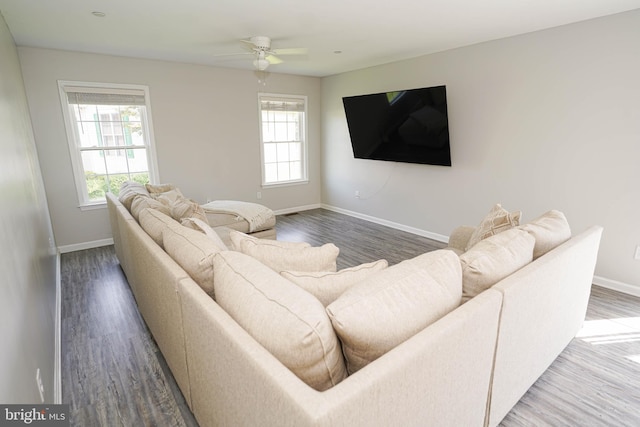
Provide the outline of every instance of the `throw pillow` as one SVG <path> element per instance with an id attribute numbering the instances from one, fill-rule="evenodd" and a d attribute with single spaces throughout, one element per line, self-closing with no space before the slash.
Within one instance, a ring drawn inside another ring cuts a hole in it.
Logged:
<path id="1" fill-rule="evenodd" d="M 200 232 L 204 234 L 208 237 L 222 250 L 229 250 L 225 244 L 220 237 L 217 232 L 210 227 L 207 223 L 202 220 L 198 218 L 184 218 L 180 221 L 182 225 Z"/>
<path id="2" fill-rule="evenodd" d="M 131 205 L 135 197 L 139 195 L 145 196 L 149 196 L 149 193 L 146 189 L 144 185 L 134 181 L 125 181 L 121 186 L 119 191 L 118 198 L 121 203 L 127 208 L 127 210 L 131 211 Z"/>
<path id="3" fill-rule="evenodd" d="M 209 238 L 200 232 L 193 230 L 176 223 L 163 229 L 163 243 L 165 250 L 191 277 L 194 281 L 200 285 L 203 290 L 213 298 L 215 297 L 214 292 L 213 258 L 216 253 L 220 252 L 220 248 Z"/>
<path id="4" fill-rule="evenodd" d="M 473 232 L 466 246 L 465 251 L 468 251 L 470 248 L 483 239 L 514 227 L 518 226 L 521 216 L 521 211 L 517 211 L 511 213 L 504 209 L 500 204 L 496 204 Z"/>
<path id="5" fill-rule="evenodd" d="M 167 206 L 160 202 L 150 197 L 141 195 L 137 195 L 132 202 L 130 211 L 132 216 L 139 222 L 139 216 L 141 211 L 148 208 L 157 210 L 169 216 L 171 216 L 170 210 Z"/>
<path id="6" fill-rule="evenodd" d="M 242 243 L 241 248 L 241 252 L 258 260 L 278 273 L 285 270 L 294 271 L 319 272 L 325 271 L 334 272 L 337 270 L 337 258 L 339 254 L 339 250 L 334 244 L 330 243 L 317 247 L 286 247 L 247 240 Z"/>
<path id="7" fill-rule="evenodd" d="M 177 222 L 169 216 L 155 209 L 144 208 L 139 215 L 139 224 L 148 235 L 162 248 L 164 248 L 163 241 L 162 230 L 172 224 L 177 226 Z"/>
<path id="8" fill-rule="evenodd" d="M 337 272 L 305 272 L 283 271 L 279 274 L 302 288 L 313 295 L 326 307 L 334 301 L 347 290 L 359 282 L 365 279 L 371 275 L 386 268 L 389 263 L 385 260 L 381 260 L 373 262 L 362 264 L 358 266 L 343 269 Z"/>
<path id="9" fill-rule="evenodd" d="M 462 266 L 463 282 L 463 290 L 462 301 L 465 302 L 489 288 L 499 281 L 521 268 L 532 261 L 535 239 L 527 232 L 518 228 L 513 228 L 480 241 L 469 250 L 460 256 L 460 262 Z"/>
<path id="10" fill-rule="evenodd" d="M 533 252 L 533 259 L 536 259 L 556 247 L 563 243 L 571 238 L 571 229 L 565 216 L 562 212 L 555 210 L 551 210 L 530 222 L 524 225 L 520 226 L 520 228 L 530 233 L 535 239 L 535 244 Z"/>
<path id="11" fill-rule="evenodd" d="M 196 202 L 187 198 L 183 197 L 178 197 L 170 206 L 171 212 L 171 216 L 176 220 L 180 222 L 183 218 L 197 218 L 205 222 L 208 224 L 206 216 L 201 206 Z"/>
<path id="12" fill-rule="evenodd" d="M 352 374 L 411 337 L 455 308 L 460 304 L 462 288 L 461 266 L 457 254 L 448 250 L 436 250 L 402 262 L 370 276 L 347 291 L 326 308 L 328 314 L 341 342 L 346 360 L 348 372 Z"/>
<path id="13" fill-rule="evenodd" d="M 174 203 L 180 198 L 184 197 L 180 192 L 180 191 L 176 189 L 161 193 L 152 193 L 150 196 L 160 201 L 166 205 L 170 206 Z"/>
<path id="14" fill-rule="evenodd" d="M 163 184 L 154 185 L 154 184 L 147 183 L 145 186 L 150 195 L 161 193 L 164 193 L 173 190 L 177 190 L 179 191 L 175 185 L 169 183 Z"/>
<path id="15" fill-rule="evenodd" d="M 282 248 L 293 248 L 291 249 L 310 247 L 311 245 L 305 242 L 289 242 L 270 239 L 262 239 L 247 235 L 246 233 L 231 229 L 229 232 L 229 237 L 231 241 L 231 249 L 242 252 L 242 243 L 249 241 L 256 245 L 264 245 Z"/>
<path id="16" fill-rule="evenodd" d="M 214 257 L 215 291 L 218 304 L 257 341 L 303 381 L 316 390 L 323 391 L 337 384 L 347 376 L 340 345 L 322 304 L 310 294 L 277 274 L 256 260 L 239 252 L 223 251 Z"/>

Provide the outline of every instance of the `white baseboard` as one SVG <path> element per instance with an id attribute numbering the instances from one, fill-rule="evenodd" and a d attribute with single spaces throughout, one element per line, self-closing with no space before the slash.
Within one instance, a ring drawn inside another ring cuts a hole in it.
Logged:
<path id="1" fill-rule="evenodd" d="M 594 276 L 593 280 L 593 284 L 609 289 L 624 293 L 633 296 L 640 297 L 640 287 L 617 281 L 609 279 L 599 276 Z"/>
<path id="2" fill-rule="evenodd" d="M 307 205 L 296 207 L 283 209 L 275 211 L 274 212 L 275 215 L 283 215 L 298 212 L 324 207 L 320 204 L 314 204 L 312 205 Z"/>
<path id="3" fill-rule="evenodd" d="M 61 292 L 61 271 L 60 252 L 58 251 L 56 255 L 56 289 L 55 312 L 55 335 L 54 342 L 55 340 L 54 369 L 54 404 L 62 404 L 62 379 L 61 364 L 62 360 L 61 349 L 61 321 L 62 323 L 61 302 L 62 297 Z"/>
<path id="4" fill-rule="evenodd" d="M 112 245 L 114 242 L 112 238 L 107 238 L 109 239 L 104 239 L 93 241 L 69 245 L 59 246 L 57 250 L 61 253 L 67 253 L 82 250 L 90 249 L 105 246 Z"/>
<path id="5" fill-rule="evenodd" d="M 329 205 L 321 204 L 322 208 L 340 213 L 392 228 L 435 240 L 444 243 L 448 243 L 449 237 L 444 235 L 408 226 L 398 223 L 375 217 L 344 209 Z"/>

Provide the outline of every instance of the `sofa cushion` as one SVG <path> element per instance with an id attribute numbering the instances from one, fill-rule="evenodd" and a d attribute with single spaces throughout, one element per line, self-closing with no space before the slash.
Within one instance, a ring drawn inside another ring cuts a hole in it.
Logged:
<path id="1" fill-rule="evenodd" d="M 462 287 L 461 265 L 456 254 L 448 250 L 437 250 L 400 263 L 371 275 L 347 291 L 327 307 L 327 312 L 342 343 L 349 373 L 354 373 L 440 318 L 460 304 Z"/>
<path id="2" fill-rule="evenodd" d="M 176 221 L 180 222 L 184 218 L 197 218 L 205 222 L 207 222 L 206 216 L 201 206 L 196 202 L 187 198 L 183 197 L 179 197 L 170 205 L 171 215 Z"/>
<path id="3" fill-rule="evenodd" d="M 183 218 L 180 223 L 185 227 L 193 229 L 202 233 L 212 240 L 221 250 L 228 250 L 226 245 L 216 231 L 211 228 L 207 223 L 202 220 L 198 218 Z"/>
<path id="4" fill-rule="evenodd" d="M 162 248 L 164 248 L 162 230 L 170 225 L 177 225 L 177 222 L 169 216 L 155 209 L 144 208 L 139 214 L 139 221 L 140 225 L 147 234 Z"/>
<path id="5" fill-rule="evenodd" d="M 240 235 L 245 234 L 235 231 L 230 231 L 233 248 L 260 261 L 278 273 L 285 270 L 294 271 L 318 272 L 322 271 L 331 272 L 337 271 L 337 257 L 340 251 L 334 244 L 330 243 L 317 247 L 311 247 L 308 243 L 288 242 L 266 239 L 246 238 Z"/>
<path id="6" fill-rule="evenodd" d="M 242 244 L 245 242 L 250 242 L 256 245 L 264 245 L 282 248 L 294 248 L 292 249 L 311 247 L 310 243 L 302 242 L 293 242 L 281 241 L 270 239 L 261 239 L 233 229 L 229 229 L 228 233 L 231 244 L 231 249 L 237 251 L 242 252 Z"/>
<path id="7" fill-rule="evenodd" d="M 215 291 L 218 304 L 257 341 L 302 380 L 315 389 L 321 391 L 328 389 L 346 377 L 346 370 L 339 342 L 322 304 L 313 296 L 287 280 L 256 260 L 240 252 L 222 251 L 214 257 Z"/>
<path id="8" fill-rule="evenodd" d="M 118 200 L 127 208 L 127 210 L 131 211 L 131 205 L 135 197 L 139 195 L 145 196 L 149 196 L 149 193 L 144 185 L 134 181 L 126 181 L 121 185 L 118 196 Z"/>
<path id="9" fill-rule="evenodd" d="M 285 271 L 279 272 L 282 276 L 304 289 L 313 295 L 326 307 L 334 301 L 347 290 L 370 275 L 378 271 L 385 269 L 388 265 L 387 260 L 378 260 L 378 261 L 362 264 L 358 266 L 343 269 L 336 272 L 307 272 Z"/>
<path id="10" fill-rule="evenodd" d="M 277 272 L 288 270 L 293 271 L 309 271 L 307 272 L 322 271 L 335 272 L 337 269 L 337 257 L 340 251 L 334 244 L 330 243 L 317 247 L 293 248 L 284 248 L 276 246 L 248 242 L 242 245 L 242 253 L 249 255 L 258 260 Z"/>
<path id="11" fill-rule="evenodd" d="M 160 193 L 165 193 L 170 191 L 175 190 L 179 191 L 175 185 L 169 183 L 153 185 L 155 184 L 152 184 L 148 183 L 145 185 L 146 189 L 151 196 L 156 195 Z"/>
<path id="12" fill-rule="evenodd" d="M 160 201 L 169 207 L 179 199 L 184 197 L 179 190 L 175 189 L 176 190 L 171 190 L 166 192 L 160 193 L 151 193 L 150 196 Z"/>
<path id="13" fill-rule="evenodd" d="M 150 197 L 141 195 L 136 195 L 132 202 L 130 211 L 133 217 L 139 222 L 139 216 L 141 211 L 148 208 L 158 210 L 166 215 L 171 216 L 170 208 L 158 201 Z"/>
<path id="14" fill-rule="evenodd" d="M 463 282 L 463 291 L 462 302 L 465 302 L 492 286 L 496 283 L 532 261 L 535 239 L 527 232 L 518 228 L 513 228 L 487 238 L 479 242 L 466 252 L 460 256 L 460 262 L 462 266 Z"/>
<path id="15" fill-rule="evenodd" d="M 511 212 L 511 213 L 504 209 L 500 204 L 496 204 L 478 226 L 471 235 L 465 249 L 466 252 L 477 243 L 486 238 L 512 228 L 518 226 L 521 216 L 521 211 Z"/>
<path id="16" fill-rule="evenodd" d="M 535 244 L 533 252 L 533 259 L 536 259 L 561 244 L 570 239 L 571 235 L 571 229 L 565 216 L 562 212 L 555 210 L 551 210 L 528 223 L 519 227 L 530 233 L 535 239 Z"/>
<path id="17" fill-rule="evenodd" d="M 220 248 L 210 238 L 199 232 L 176 223 L 163 229 L 163 243 L 165 250 L 192 278 L 210 296 L 215 297 L 214 292 L 213 259 L 215 254 L 220 252 Z"/>

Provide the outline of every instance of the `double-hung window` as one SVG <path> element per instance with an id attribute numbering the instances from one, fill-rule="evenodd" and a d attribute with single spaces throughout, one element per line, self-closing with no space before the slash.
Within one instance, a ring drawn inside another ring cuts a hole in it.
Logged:
<path id="1" fill-rule="evenodd" d="M 58 81 L 75 181 L 80 207 L 85 208 L 104 204 L 107 191 L 118 195 L 121 184 L 125 181 L 131 180 L 145 184 L 149 182 L 157 182 L 157 170 L 153 144 L 148 88 L 145 86 Z"/>
<path id="2" fill-rule="evenodd" d="M 284 95 L 260 93 L 259 98 L 262 165 L 262 186 L 283 184 L 308 182 L 307 167 L 306 122 L 306 108 L 307 100 L 306 96 Z"/>

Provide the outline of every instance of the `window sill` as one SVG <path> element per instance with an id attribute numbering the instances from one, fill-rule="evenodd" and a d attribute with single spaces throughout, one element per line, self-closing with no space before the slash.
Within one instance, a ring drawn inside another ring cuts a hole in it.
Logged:
<path id="1" fill-rule="evenodd" d="M 102 201 L 104 202 L 99 202 L 84 204 L 79 205 L 78 207 L 79 207 L 81 211 L 87 211 L 101 209 L 105 209 L 107 206 L 106 201 Z"/>
<path id="2" fill-rule="evenodd" d="M 301 185 L 305 185 L 309 183 L 309 180 L 300 180 L 298 181 L 293 181 L 278 183 L 262 183 L 261 187 L 264 189 L 264 188 L 268 188 L 283 187 Z"/>

